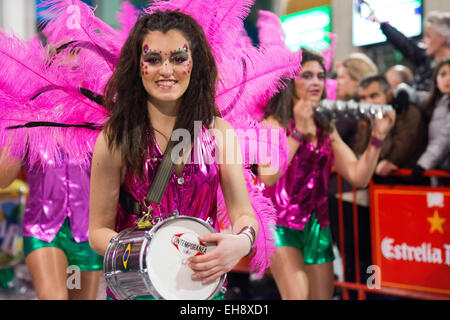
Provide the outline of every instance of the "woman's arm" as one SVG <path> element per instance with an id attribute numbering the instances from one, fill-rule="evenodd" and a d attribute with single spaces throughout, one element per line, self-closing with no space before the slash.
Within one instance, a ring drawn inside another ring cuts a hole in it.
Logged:
<path id="1" fill-rule="evenodd" d="M 14 159 L 10 156 L 7 148 L 3 148 L 5 149 L 0 150 L 0 188 L 5 188 L 9 186 L 16 178 L 20 171 L 22 166 L 21 160 Z"/>
<path id="2" fill-rule="evenodd" d="M 119 152 L 110 150 L 106 142 L 104 133 L 102 132 L 97 139 L 93 155 L 91 173 L 90 193 L 89 216 L 89 242 L 94 251 L 101 255 L 104 255 L 111 239 L 116 235 L 115 228 L 118 202 L 121 180 L 122 159 Z"/>
<path id="3" fill-rule="evenodd" d="M 309 139 L 315 135 L 316 130 L 313 118 L 313 102 L 301 99 L 295 102 L 293 109 L 295 128 L 303 137 L 302 139 Z M 267 165 L 260 165 L 258 168 L 258 175 L 261 181 L 267 186 L 273 185 L 283 176 L 284 172 L 280 167 L 278 171 L 274 172 L 274 168 Z M 288 164 L 291 162 L 298 149 L 302 143 L 291 135 L 287 137 L 288 142 L 289 152 Z M 274 128 L 282 128 L 281 124 L 277 120 L 272 117 L 268 117 L 264 122 Z"/>
<path id="4" fill-rule="evenodd" d="M 450 114 L 449 112 L 445 118 L 446 119 L 443 125 L 439 129 L 438 133 L 428 144 L 424 153 L 420 157 L 417 163 L 421 167 L 426 170 L 436 169 L 440 163 L 445 157 L 447 155 L 450 148 Z M 432 124 L 430 122 L 430 127 Z"/>
<path id="5" fill-rule="evenodd" d="M 280 168 L 274 168 L 274 166 L 258 164 L 258 176 L 261 182 L 262 182 L 267 186 L 272 186 L 281 178 L 284 173 L 280 166 Z M 287 139 L 289 150 L 289 154 L 288 163 L 290 163 L 301 143 L 294 139 L 290 136 L 288 136 Z M 272 117 L 268 117 L 263 123 L 275 129 L 279 128 L 281 129 L 283 128 L 277 120 Z"/>
<path id="6" fill-rule="evenodd" d="M 244 234 L 238 234 L 245 226 L 251 226 L 255 231 L 255 240 L 258 230 L 258 222 L 250 202 L 243 171 L 241 156 L 241 152 L 238 139 L 231 125 L 224 120 L 216 118 L 215 125 L 215 129 L 223 139 L 223 144 L 220 139 L 216 139 L 220 153 L 219 159 L 220 175 L 220 183 L 227 211 L 232 227 L 232 234 L 223 234 L 219 233 L 207 235 L 200 238 L 201 241 L 208 242 L 218 242 L 218 247 L 206 255 L 190 258 L 190 267 L 196 272 L 193 276 L 194 280 L 202 279 L 204 283 L 213 281 L 229 271 L 245 256 L 250 252 L 251 248 L 249 237 Z"/>
<path id="7" fill-rule="evenodd" d="M 377 164 L 381 148 L 377 147 L 370 143 L 362 155 L 359 160 L 350 148 L 342 140 L 336 130 L 332 133 L 332 143 L 335 160 L 335 170 L 345 178 L 348 182 L 357 187 L 363 187 L 367 186 L 372 176 Z M 383 119 L 378 119 L 374 120 L 372 128 L 372 136 L 383 141 L 395 122 L 395 110 L 386 115 Z"/>
<path id="8" fill-rule="evenodd" d="M 397 49 L 408 59 L 416 65 L 423 64 L 426 59 L 426 55 L 425 50 L 421 48 L 412 40 L 407 37 L 402 33 L 392 26 L 387 22 L 380 22 L 375 15 L 373 11 L 370 18 L 373 22 L 378 24 L 382 32 L 386 37 L 388 42 L 389 42 Z"/>

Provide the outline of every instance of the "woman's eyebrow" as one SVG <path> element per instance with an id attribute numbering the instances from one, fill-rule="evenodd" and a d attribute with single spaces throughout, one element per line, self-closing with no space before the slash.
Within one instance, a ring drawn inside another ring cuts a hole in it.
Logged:
<path id="1" fill-rule="evenodd" d="M 151 50 L 149 51 L 143 55 L 144 57 L 155 56 L 159 56 L 161 55 L 160 52 Z"/>
<path id="2" fill-rule="evenodd" d="M 177 51 L 170 51 L 170 54 L 173 55 L 181 55 L 188 56 L 188 55 L 185 51 L 179 50 L 175 50 Z"/>

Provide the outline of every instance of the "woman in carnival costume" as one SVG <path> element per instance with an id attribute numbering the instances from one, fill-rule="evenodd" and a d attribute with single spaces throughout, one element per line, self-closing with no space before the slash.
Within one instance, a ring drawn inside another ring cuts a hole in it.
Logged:
<path id="1" fill-rule="evenodd" d="M 374 120 L 371 143 L 359 160 L 339 136 L 329 120 L 314 112 L 314 105 L 326 97 L 325 89 L 326 73 L 323 58 L 319 55 L 303 49 L 302 72 L 295 80 L 287 80 L 288 87 L 270 100 L 265 109 L 265 121 L 276 127 L 286 128 L 290 152 L 288 171 L 275 174 L 265 174 L 262 165 L 259 176 L 265 187 L 264 194 L 271 198 L 278 211 L 276 235 L 276 253 L 272 258 L 271 271 L 283 299 L 332 299 L 334 284 L 332 241 L 329 224 L 327 193 L 329 174 L 333 168 L 347 180 L 358 187 L 367 185 L 374 171 L 379 156 L 381 143 L 395 122 L 395 112 L 388 113 L 381 119 Z"/>

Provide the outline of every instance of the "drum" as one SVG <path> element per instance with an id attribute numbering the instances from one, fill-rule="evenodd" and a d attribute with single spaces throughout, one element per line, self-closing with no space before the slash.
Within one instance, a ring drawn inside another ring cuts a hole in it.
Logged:
<path id="1" fill-rule="evenodd" d="M 26 197 L 28 193 L 28 188 L 27 184 L 19 180 L 15 180 L 7 189 L 0 189 L 0 269 L 14 266 L 23 260 L 22 222 L 26 201 Z"/>
<path id="2" fill-rule="evenodd" d="M 216 247 L 216 243 L 203 243 L 198 240 L 199 236 L 216 232 L 210 224 L 200 219 L 186 216 L 181 216 L 175 211 L 170 218 L 160 221 L 150 229 L 131 228 L 124 230 L 111 240 L 104 257 L 104 273 L 107 284 L 112 293 L 120 300 L 132 299 L 139 296 L 146 296 L 151 295 L 157 299 L 174 300 L 206 300 L 214 298 L 222 288 L 225 279 L 225 275 L 210 284 L 204 285 L 199 281 L 190 280 L 193 271 L 187 264 L 188 257 L 205 254 Z"/>

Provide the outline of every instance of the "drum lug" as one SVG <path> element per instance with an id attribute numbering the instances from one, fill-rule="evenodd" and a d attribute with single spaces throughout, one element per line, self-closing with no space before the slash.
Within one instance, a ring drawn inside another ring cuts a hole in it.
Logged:
<path id="1" fill-rule="evenodd" d="M 227 288 L 225 287 L 221 287 L 220 292 L 225 295 L 227 291 Z"/>
<path id="2" fill-rule="evenodd" d="M 209 225 L 213 226 L 213 219 L 210 217 L 208 217 L 206 221 L 206 223 L 210 224 Z"/>
<path id="3" fill-rule="evenodd" d="M 138 271 L 139 273 L 145 276 L 146 274 L 147 276 L 147 268 L 145 268 L 143 269 Z"/>
<path id="4" fill-rule="evenodd" d="M 148 240 L 152 240 L 153 237 L 153 233 L 149 232 L 145 232 L 144 237 Z"/>

